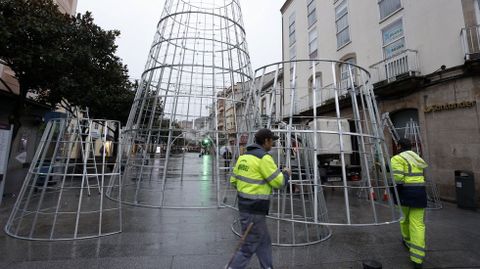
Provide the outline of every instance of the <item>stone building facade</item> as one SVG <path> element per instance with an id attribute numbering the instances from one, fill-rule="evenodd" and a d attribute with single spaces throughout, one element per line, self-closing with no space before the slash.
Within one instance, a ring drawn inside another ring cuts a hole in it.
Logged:
<path id="1" fill-rule="evenodd" d="M 396 128 L 404 127 L 406 122 L 411 119 L 419 123 L 423 156 L 431 166 L 426 170 L 427 178 L 438 184 L 442 200 L 455 201 L 455 171 L 463 170 L 473 172 L 475 177 L 477 201 L 480 206 L 480 17 L 480 0 L 424 0 L 420 1 L 392 0 L 366 1 L 344 0 L 325 1 L 321 0 L 287 0 L 282 7 L 283 41 L 283 57 L 285 61 L 305 59 L 331 59 L 357 64 L 368 69 L 370 73 L 381 114 L 388 112 Z M 309 105 L 312 92 L 299 92 L 295 113 L 304 116 L 312 115 L 313 110 Z M 312 70 L 297 70 L 296 81 L 298 89 L 307 89 Z M 342 64 L 337 64 L 336 73 L 339 85 L 349 85 L 348 76 L 344 77 Z M 333 82 L 328 80 L 333 70 L 318 70 L 323 75 L 320 88 L 328 88 Z M 395 153 L 394 142 L 387 131 L 385 132 L 391 155 Z M 291 72 L 285 71 L 283 84 L 288 85 L 292 81 Z M 284 106 L 290 106 L 289 91 L 285 87 Z M 350 111 L 341 111 L 348 118 Z M 324 111 L 325 116 L 332 112 Z"/>

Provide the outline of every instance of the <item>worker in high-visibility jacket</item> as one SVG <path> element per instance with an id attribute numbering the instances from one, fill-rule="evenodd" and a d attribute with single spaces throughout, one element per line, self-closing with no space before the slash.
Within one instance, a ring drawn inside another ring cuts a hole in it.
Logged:
<path id="1" fill-rule="evenodd" d="M 410 254 L 410 258 L 413 264 L 414 268 L 421 268 L 425 257 L 426 246 L 425 241 L 425 224 L 424 220 L 425 210 L 427 206 L 427 198 L 424 174 L 424 169 L 429 166 L 420 156 L 411 150 L 412 146 L 410 140 L 406 139 L 402 139 L 398 142 L 400 153 L 394 156 L 391 160 L 392 171 L 396 182 L 401 206 L 404 216 L 400 223 L 401 231 L 404 244 L 409 250 Z"/>
<path id="2" fill-rule="evenodd" d="M 239 157 L 234 168 L 233 173 L 230 179 L 231 184 L 236 187 L 238 194 L 238 204 L 242 233 L 245 233 L 252 222 L 253 225 L 245 239 L 244 243 L 236 253 L 229 265 L 227 267 L 233 269 L 241 269 L 246 268 L 254 253 L 256 254 L 262 268 L 267 269 L 273 268 L 271 241 L 266 222 L 266 217 L 269 211 L 272 189 L 280 189 L 288 183 L 291 173 L 288 169 L 279 170 L 272 157 L 268 152 L 272 149 L 275 140 L 279 138 L 270 129 L 261 129 L 255 135 L 255 144 L 247 146 L 247 152 Z"/>

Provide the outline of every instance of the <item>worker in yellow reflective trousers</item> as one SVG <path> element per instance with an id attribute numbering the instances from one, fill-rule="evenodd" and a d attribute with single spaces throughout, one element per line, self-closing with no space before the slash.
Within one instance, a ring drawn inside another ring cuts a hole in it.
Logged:
<path id="1" fill-rule="evenodd" d="M 424 220 L 425 210 L 427 206 L 427 198 L 424 174 L 423 171 L 428 165 L 420 156 L 411 150 L 412 146 L 410 140 L 402 138 L 399 142 L 399 154 L 395 155 L 391 160 L 391 164 L 398 191 L 400 202 L 404 216 L 400 223 L 404 245 L 410 250 L 410 258 L 413 264 L 414 268 L 421 268 L 425 257 L 425 224 Z"/>

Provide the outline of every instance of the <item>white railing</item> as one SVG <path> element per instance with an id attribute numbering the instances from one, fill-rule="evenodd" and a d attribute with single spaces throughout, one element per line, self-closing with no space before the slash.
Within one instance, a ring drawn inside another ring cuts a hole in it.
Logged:
<path id="1" fill-rule="evenodd" d="M 461 32 L 461 40 L 465 55 L 465 60 L 479 59 L 480 57 L 480 25 L 474 25 L 476 26 L 467 27 L 462 29 Z"/>
<path id="2" fill-rule="evenodd" d="M 372 79 L 373 83 L 384 81 L 391 82 L 396 80 L 402 77 L 409 76 L 415 76 L 421 73 L 420 72 L 418 62 L 417 51 L 413 50 L 407 49 L 395 55 L 385 59 L 369 67 L 372 69 Z"/>
<path id="3" fill-rule="evenodd" d="M 300 96 L 296 98 L 296 100 L 294 104 L 294 114 L 298 114 L 305 111 L 309 110 L 310 106 L 309 96 L 307 95 L 303 95 L 305 96 Z"/>
<path id="4" fill-rule="evenodd" d="M 324 102 L 324 98 L 322 96 L 322 92 L 321 90 L 317 90 L 316 92 L 315 90 L 316 98 L 316 102 L 317 108 L 320 104 L 321 106 Z M 309 109 L 312 109 L 314 106 L 314 101 L 313 96 L 311 96 L 308 101 Z"/>
<path id="5" fill-rule="evenodd" d="M 323 89 L 316 91 L 316 106 L 318 107 L 326 104 L 330 102 L 334 102 L 335 96 L 335 91 L 338 91 L 338 95 L 340 100 L 346 98 L 348 94 L 348 88 L 339 88 L 335 89 L 331 87 L 327 87 Z M 314 102 L 312 94 L 303 96 L 297 98 L 294 105 L 294 114 L 298 114 L 312 109 L 314 108 Z"/>

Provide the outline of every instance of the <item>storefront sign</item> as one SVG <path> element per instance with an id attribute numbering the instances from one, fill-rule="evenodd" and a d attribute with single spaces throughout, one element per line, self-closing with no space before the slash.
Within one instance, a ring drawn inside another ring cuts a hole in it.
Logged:
<path id="1" fill-rule="evenodd" d="M 435 105 L 427 106 L 424 111 L 426 113 L 437 112 L 442 111 L 459 109 L 466 108 L 470 108 L 476 106 L 476 101 L 463 101 L 465 102 L 456 103 L 452 103 L 440 105 Z"/>

